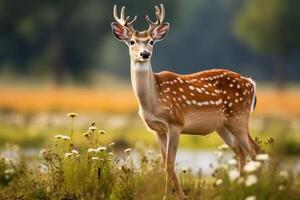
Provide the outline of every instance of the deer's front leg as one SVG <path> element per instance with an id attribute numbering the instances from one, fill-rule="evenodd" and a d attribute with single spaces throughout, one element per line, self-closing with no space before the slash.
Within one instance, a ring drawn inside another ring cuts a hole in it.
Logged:
<path id="1" fill-rule="evenodd" d="M 177 177 L 175 171 L 175 162 L 178 145 L 179 141 L 180 133 L 181 130 L 177 127 L 173 126 L 170 126 L 167 135 L 167 147 L 166 151 L 165 168 L 167 173 L 166 176 L 166 183 L 164 199 L 167 199 L 169 194 L 171 194 L 172 182 L 173 181 L 175 188 L 177 194 L 180 200 L 182 199 L 186 199 L 186 197 L 180 185 Z"/>

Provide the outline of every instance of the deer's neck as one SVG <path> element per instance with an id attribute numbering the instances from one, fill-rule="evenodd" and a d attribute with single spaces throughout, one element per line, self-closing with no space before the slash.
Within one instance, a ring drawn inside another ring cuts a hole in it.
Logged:
<path id="1" fill-rule="evenodd" d="M 157 99 L 156 82 L 153 71 L 152 72 L 151 62 L 140 63 L 132 61 L 131 62 L 131 80 L 134 92 L 139 104 L 140 109 L 144 110 L 145 111 L 154 111 L 157 107 L 158 101 Z"/>

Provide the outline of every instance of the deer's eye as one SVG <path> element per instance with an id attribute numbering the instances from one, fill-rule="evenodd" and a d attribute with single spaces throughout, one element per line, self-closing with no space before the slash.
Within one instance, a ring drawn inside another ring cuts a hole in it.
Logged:
<path id="1" fill-rule="evenodd" d="M 154 40 L 151 40 L 150 43 L 150 45 L 154 45 Z"/>
<path id="2" fill-rule="evenodd" d="M 132 40 L 128 43 L 130 43 L 130 45 L 134 45 L 136 43 Z"/>

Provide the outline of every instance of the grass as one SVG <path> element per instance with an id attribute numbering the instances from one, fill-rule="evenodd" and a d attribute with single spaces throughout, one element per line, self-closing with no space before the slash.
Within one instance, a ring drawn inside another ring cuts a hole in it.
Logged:
<path id="1" fill-rule="evenodd" d="M 140 147 L 135 149 L 140 159 L 136 165 L 132 156 L 131 149 L 127 149 L 122 152 L 115 151 L 117 144 L 104 142 L 103 138 L 110 133 L 105 134 L 93 124 L 86 130 L 77 136 L 82 138 L 80 143 L 75 143 L 71 137 L 72 127 L 66 136 L 56 135 L 49 146 L 40 152 L 39 162 L 29 167 L 28 163 L 22 161 L 22 152 L 16 148 L 9 148 L 11 154 L 18 155 L 13 160 L 3 156 L 0 160 L 0 199 L 6 200 L 15 199 L 68 199 L 72 200 L 83 199 L 109 199 L 113 200 L 146 199 L 162 199 L 164 187 L 164 181 L 165 175 L 161 156 L 149 152 L 147 148 Z M 261 145 L 268 151 L 269 155 L 249 163 L 241 175 L 236 170 L 236 161 L 233 159 L 227 163 L 223 158 L 224 148 L 218 152 L 218 160 L 219 164 L 212 176 L 203 177 L 201 173 L 194 174 L 189 170 L 178 171 L 182 186 L 189 199 L 222 199 L 227 200 L 251 199 L 298 199 L 300 194 L 300 176 L 287 169 L 281 168 L 279 164 L 280 157 L 273 153 L 272 146 L 273 140 Z M 176 199 L 175 193 L 169 199 Z"/>
<path id="2" fill-rule="evenodd" d="M 16 144 L 23 148 L 33 148 L 38 149 L 49 144 L 56 133 L 64 134 L 70 129 L 71 123 L 66 116 L 60 113 L 28 114 L 9 115 L 4 113 L 0 117 L 7 120 L 0 120 L 0 147 L 8 143 Z M 105 130 L 107 134 L 103 135 L 101 140 L 106 143 L 115 142 L 121 148 L 126 148 L 129 146 L 134 146 L 137 142 L 141 141 L 146 145 L 158 148 L 156 138 L 154 134 L 147 130 L 144 124 L 138 116 L 124 114 L 120 116 L 112 115 L 100 115 L 82 114 L 77 120 L 75 124 L 76 129 L 73 135 L 73 142 L 76 146 L 82 144 L 82 133 L 84 132 L 89 120 L 96 119 L 95 122 Z M 253 116 L 251 123 L 251 134 L 254 138 L 258 137 L 264 140 L 267 140 L 272 137 L 276 142 L 276 151 L 284 154 L 297 155 L 300 151 L 300 122 L 298 118 L 293 118 L 263 117 Z M 186 149 L 213 149 L 217 146 L 223 143 L 217 134 L 213 133 L 206 136 L 200 136 L 182 135 L 180 141 L 180 147 Z"/>

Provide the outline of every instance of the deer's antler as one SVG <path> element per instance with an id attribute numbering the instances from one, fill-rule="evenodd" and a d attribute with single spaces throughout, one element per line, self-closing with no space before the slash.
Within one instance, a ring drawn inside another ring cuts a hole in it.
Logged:
<path id="1" fill-rule="evenodd" d="M 148 15 L 146 15 L 146 19 L 149 24 L 149 26 L 148 31 L 149 31 L 153 30 L 156 26 L 160 25 L 163 21 L 165 16 L 165 10 L 163 4 L 160 4 L 161 9 L 157 6 L 155 6 L 156 13 L 155 11 L 156 18 L 156 22 L 151 21 Z"/>
<path id="2" fill-rule="evenodd" d="M 134 22 L 137 18 L 137 16 L 134 17 L 133 20 L 129 21 L 129 17 L 130 18 L 128 15 L 125 19 L 125 8 L 123 5 L 121 9 L 120 19 L 118 16 L 117 11 L 117 7 L 118 6 L 114 5 L 114 8 L 113 12 L 114 18 L 116 21 L 118 23 L 123 26 L 127 27 L 129 29 L 133 32 L 134 31 L 133 24 Z"/>

